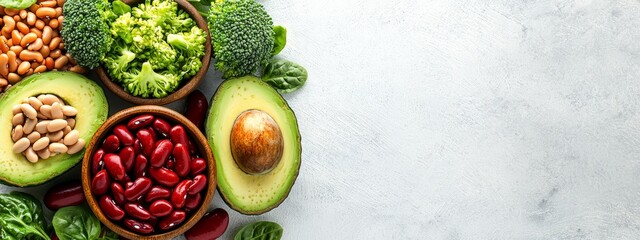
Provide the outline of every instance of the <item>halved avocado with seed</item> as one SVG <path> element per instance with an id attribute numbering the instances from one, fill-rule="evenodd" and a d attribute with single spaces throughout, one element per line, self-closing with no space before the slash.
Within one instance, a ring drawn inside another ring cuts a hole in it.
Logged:
<path id="1" fill-rule="evenodd" d="M 206 132 L 216 161 L 218 188 L 224 200 L 235 210 L 244 214 L 261 214 L 274 208 L 284 201 L 293 185 L 298 174 L 301 161 L 301 140 L 295 115 L 286 102 L 273 88 L 256 77 L 247 76 L 239 78 L 227 80 L 222 83 L 211 101 L 211 106 L 206 125 Z"/>
<path id="2" fill-rule="evenodd" d="M 68 105 L 75 107 L 79 111 L 75 117 L 76 123 L 74 129 L 78 130 L 81 138 L 88 142 L 99 127 L 106 119 L 108 114 L 108 104 L 102 88 L 93 81 L 81 75 L 70 72 L 47 72 L 29 76 L 10 88 L 0 96 L 0 182 L 13 186 L 24 187 L 42 184 L 65 172 L 77 164 L 83 158 L 84 150 L 74 154 L 61 154 L 41 160 L 36 163 L 31 163 L 20 153 L 13 153 L 12 148 L 14 143 L 11 138 L 13 113 L 12 109 L 14 105 L 21 104 L 24 98 L 32 97 L 44 94 L 52 94 L 58 96 Z"/>

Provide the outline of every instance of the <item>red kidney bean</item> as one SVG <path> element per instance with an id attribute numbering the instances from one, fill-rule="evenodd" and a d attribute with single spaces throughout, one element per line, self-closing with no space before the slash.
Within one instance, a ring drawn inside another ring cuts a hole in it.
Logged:
<path id="1" fill-rule="evenodd" d="M 140 139 L 136 138 L 135 138 L 133 147 L 134 151 L 134 152 L 136 155 L 140 153 L 142 146 L 141 148 L 141 144 Z"/>
<path id="2" fill-rule="evenodd" d="M 193 178 L 193 183 L 188 189 L 188 194 L 192 194 L 190 195 L 196 194 L 203 190 L 206 187 L 207 179 L 203 174 L 199 174 Z"/>
<path id="3" fill-rule="evenodd" d="M 125 169 L 119 156 L 115 154 L 110 153 L 105 155 L 104 160 L 106 169 L 108 172 L 110 176 L 119 181 L 121 181 L 125 180 L 125 178 L 126 174 Z"/>
<path id="4" fill-rule="evenodd" d="M 206 161 L 202 158 L 196 158 L 192 160 L 191 161 L 191 175 L 194 176 L 202 173 L 206 170 L 207 166 L 207 165 Z"/>
<path id="5" fill-rule="evenodd" d="M 191 158 L 189 154 L 188 150 L 185 146 L 180 143 L 177 143 L 173 149 L 173 155 L 175 159 L 175 165 L 174 169 L 178 176 L 183 177 L 187 176 L 190 172 L 190 166 Z"/>
<path id="6" fill-rule="evenodd" d="M 154 202 L 150 204 L 149 209 L 149 211 L 152 216 L 161 217 L 165 216 L 169 214 L 173 211 L 173 206 L 169 201 L 162 199 Z"/>
<path id="7" fill-rule="evenodd" d="M 140 115 L 130 120 L 127 125 L 127 128 L 134 131 L 150 125 L 152 124 L 155 118 L 153 115 L 149 114 L 143 114 L 145 115 Z"/>
<path id="8" fill-rule="evenodd" d="M 106 153 L 111 153 L 115 152 L 119 149 L 120 145 L 120 141 L 117 136 L 113 135 L 109 135 L 104 141 L 102 146 L 103 148 Z"/>
<path id="9" fill-rule="evenodd" d="M 118 154 L 121 160 L 126 172 L 132 171 L 131 170 L 134 165 L 136 156 L 136 155 L 133 147 L 131 146 L 127 146 L 120 150 L 119 154 Z"/>
<path id="10" fill-rule="evenodd" d="M 218 238 L 223 235 L 226 230 L 228 226 L 229 220 L 229 215 L 224 209 L 218 208 L 204 215 L 192 228 L 185 232 L 185 236 L 187 240 L 209 240 Z"/>
<path id="11" fill-rule="evenodd" d="M 172 171 L 165 168 L 155 168 L 151 167 L 150 169 L 149 167 L 149 173 L 150 177 L 160 184 L 168 187 L 172 187 L 176 185 L 180 180 L 180 179 L 176 173 Z"/>
<path id="12" fill-rule="evenodd" d="M 204 120 L 208 107 L 208 103 L 206 98 L 202 92 L 197 90 L 188 95 L 186 103 L 185 113 L 185 117 L 187 118 L 197 127 L 204 133 Z"/>
<path id="13" fill-rule="evenodd" d="M 142 205 L 134 203 L 129 203 L 125 204 L 124 209 L 125 211 L 128 215 L 141 220 L 147 220 L 149 219 L 151 215 L 150 214 Z"/>
<path id="14" fill-rule="evenodd" d="M 142 146 L 142 151 L 146 156 L 150 156 L 154 149 L 155 141 L 152 136 L 148 129 L 142 129 L 138 131 L 136 135 L 139 140 L 140 138 L 141 148 Z"/>
<path id="15" fill-rule="evenodd" d="M 186 202 L 187 191 L 189 187 L 193 184 L 193 180 L 183 180 L 175 187 L 170 198 L 174 206 L 178 209 L 179 209 L 183 208 Z"/>
<path id="16" fill-rule="evenodd" d="M 150 127 L 147 128 L 147 129 L 153 138 L 155 142 L 156 141 L 159 139 L 154 128 Z"/>
<path id="17" fill-rule="evenodd" d="M 111 184 L 111 192 L 113 196 L 113 198 L 118 205 L 122 205 L 127 202 L 126 201 L 123 187 L 118 183 L 115 182 Z"/>
<path id="18" fill-rule="evenodd" d="M 147 221 L 153 226 L 155 226 L 157 224 L 158 220 L 158 218 L 152 215 L 151 215 L 150 219 Z"/>
<path id="19" fill-rule="evenodd" d="M 164 166 L 167 168 L 172 170 L 175 171 L 174 166 L 175 168 L 175 161 L 173 157 L 174 156 L 170 156 L 169 160 L 166 162 Z"/>
<path id="20" fill-rule="evenodd" d="M 152 186 L 152 182 L 149 178 L 143 177 L 136 179 L 131 186 L 126 188 L 125 193 L 125 198 L 129 201 L 134 201 L 145 194 L 150 190 Z"/>
<path id="21" fill-rule="evenodd" d="M 191 211 L 196 209 L 200 204 L 201 200 L 201 195 L 202 194 L 198 193 L 194 195 L 188 195 L 186 199 L 185 208 L 187 211 Z"/>
<path id="22" fill-rule="evenodd" d="M 184 127 L 180 125 L 175 125 L 170 131 L 170 137 L 172 142 L 176 144 L 181 144 L 186 147 L 188 148 L 189 144 L 189 140 L 188 136 Z"/>
<path id="23" fill-rule="evenodd" d="M 105 151 L 102 149 L 98 149 L 94 154 L 92 158 L 92 173 L 95 174 L 103 168 L 104 166 L 103 158 L 105 154 Z"/>
<path id="24" fill-rule="evenodd" d="M 79 205 L 85 202 L 85 198 L 83 192 L 82 186 L 81 182 L 77 181 L 70 181 L 72 182 L 67 182 L 56 185 L 49 189 L 44 196 L 43 202 L 47 208 L 53 211 L 63 207 Z"/>
<path id="25" fill-rule="evenodd" d="M 137 178 L 144 177 L 146 176 L 146 172 L 148 165 L 148 161 L 146 157 L 144 155 L 140 154 L 138 155 L 137 155 L 134 166 L 134 176 Z"/>
<path id="26" fill-rule="evenodd" d="M 155 119 L 155 120 L 153 123 L 153 127 L 157 132 L 166 137 L 169 136 L 169 133 L 171 129 L 171 125 L 166 121 L 162 119 Z"/>
<path id="27" fill-rule="evenodd" d="M 133 145 L 134 141 L 134 137 L 125 125 L 117 125 L 113 130 L 113 134 L 118 137 L 121 143 L 125 146 L 129 146 Z"/>
<path id="28" fill-rule="evenodd" d="M 126 182 L 125 188 L 126 187 L 127 188 L 131 188 L 132 187 L 134 183 L 132 182 Z"/>
<path id="29" fill-rule="evenodd" d="M 145 197 L 145 201 L 148 202 L 152 202 L 158 199 L 165 199 L 171 196 L 171 192 L 169 189 L 159 186 L 153 186 L 146 195 Z"/>
<path id="30" fill-rule="evenodd" d="M 125 226 L 129 229 L 135 232 L 143 234 L 149 234 L 154 232 L 154 229 L 152 225 L 148 223 L 135 220 L 131 219 L 126 219 L 123 221 Z"/>
<path id="31" fill-rule="evenodd" d="M 94 194 L 98 196 L 104 195 L 108 190 L 110 183 L 111 182 L 107 172 L 104 168 L 98 172 L 94 177 L 92 181 L 92 186 L 91 188 Z"/>
<path id="32" fill-rule="evenodd" d="M 99 204 L 100 208 L 107 217 L 113 220 L 118 221 L 122 219 L 125 215 L 125 212 L 119 207 L 116 204 L 111 197 L 107 195 L 103 195 L 99 200 Z"/>
<path id="33" fill-rule="evenodd" d="M 163 230 L 168 230 L 173 228 L 177 226 L 182 223 L 185 219 L 187 214 L 183 211 L 173 211 L 167 216 L 161 219 L 158 223 L 158 227 Z"/>
<path id="34" fill-rule="evenodd" d="M 189 148 L 190 154 L 195 155 L 199 152 L 198 151 L 196 146 L 190 139 L 189 141 Z"/>
<path id="35" fill-rule="evenodd" d="M 151 153 L 150 163 L 152 167 L 160 167 L 164 165 L 171 153 L 173 148 L 173 143 L 169 140 L 161 140 L 156 143 L 156 144 L 155 148 L 152 154 Z"/>

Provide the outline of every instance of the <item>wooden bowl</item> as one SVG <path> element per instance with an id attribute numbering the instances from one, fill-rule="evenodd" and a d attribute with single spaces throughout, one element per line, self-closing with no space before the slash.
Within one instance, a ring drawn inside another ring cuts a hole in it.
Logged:
<path id="1" fill-rule="evenodd" d="M 155 240 L 164 239 L 170 239 L 184 233 L 200 220 L 202 216 L 206 213 L 209 204 L 213 199 L 216 187 L 216 171 L 214 157 L 206 139 L 199 129 L 184 116 L 170 109 L 159 106 L 147 105 L 145 106 L 138 106 L 122 110 L 109 118 L 96 132 L 90 142 L 85 152 L 82 164 L 82 171 L 81 175 L 84 194 L 91 209 L 101 222 L 110 229 L 121 236 L 131 239 Z M 121 123 L 126 124 L 130 118 L 141 114 L 152 114 L 157 117 L 161 117 L 170 122 L 182 124 L 194 143 L 196 144 L 201 157 L 207 162 L 207 169 L 205 174 L 208 178 L 206 190 L 206 194 L 197 210 L 188 214 L 187 218 L 179 227 L 169 231 L 152 235 L 141 235 L 131 231 L 118 223 L 114 223 L 103 214 L 91 189 L 92 181 L 91 164 L 93 155 L 103 141 L 111 132 L 112 128 Z"/>
<path id="2" fill-rule="evenodd" d="M 205 53 L 201 60 L 202 60 L 202 66 L 198 72 L 189 80 L 183 79 L 180 87 L 174 92 L 162 98 L 144 98 L 135 96 L 125 91 L 121 85 L 112 81 L 107 71 L 104 67 L 100 66 L 96 69 L 97 74 L 100 79 L 107 88 L 116 95 L 127 101 L 137 105 L 165 105 L 183 98 L 196 89 L 200 82 L 204 79 L 210 65 L 212 50 L 210 35 L 207 23 L 205 19 L 200 14 L 187 0 L 175 0 L 181 9 L 188 13 L 195 21 L 198 27 L 204 30 L 207 35 L 205 45 Z M 129 5 L 133 6 L 145 1 L 143 0 L 124 0 L 123 2 Z"/>

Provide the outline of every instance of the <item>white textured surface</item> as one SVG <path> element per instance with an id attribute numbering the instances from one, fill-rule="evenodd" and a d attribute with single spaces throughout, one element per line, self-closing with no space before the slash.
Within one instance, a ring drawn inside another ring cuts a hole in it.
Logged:
<path id="1" fill-rule="evenodd" d="M 231 211 L 230 234 L 245 223 L 263 219 L 279 222 L 285 229 L 284 239 L 636 239 L 640 234 L 640 162 L 640 84 L 640 2 L 635 0 L 605 1 L 503 1 L 345 0 L 323 1 L 314 0 L 280 1 L 262 1 L 277 23 L 288 27 L 288 45 L 281 55 L 307 67 L 310 75 L 307 85 L 299 91 L 285 96 L 297 114 L 303 141 L 303 163 L 299 177 L 288 199 L 277 209 L 258 217 L 243 216 Z M 212 80 L 201 87 L 210 96 L 220 81 L 212 71 Z M 112 113 L 128 106 L 110 95 Z M 52 183 L 28 191 L 41 195 Z M 212 206 L 227 207 L 217 196 Z M 64 178 L 71 178 L 80 171 L 76 169 Z"/>

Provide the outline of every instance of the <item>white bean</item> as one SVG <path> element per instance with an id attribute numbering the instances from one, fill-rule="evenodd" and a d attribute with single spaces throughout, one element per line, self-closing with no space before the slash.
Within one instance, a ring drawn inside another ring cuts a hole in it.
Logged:
<path id="1" fill-rule="evenodd" d="M 20 153 L 24 151 L 29 147 L 30 143 L 29 139 L 25 138 L 22 138 L 15 142 L 12 149 L 14 153 Z"/>
<path id="2" fill-rule="evenodd" d="M 76 116 L 76 115 L 78 112 L 74 107 L 70 106 L 64 106 L 62 109 L 64 115 L 70 117 Z"/>
<path id="3" fill-rule="evenodd" d="M 75 118 L 67 118 L 66 120 L 68 124 L 69 127 L 74 128 L 76 123 L 76 122 Z"/>
<path id="4" fill-rule="evenodd" d="M 23 132 L 22 125 L 19 125 L 12 129 L 12 140 L 15 142 L 19 140 L 23 136 Z"/>
<path id="5" fill-rule="evenodd" d="M 47 129 L 50 132 L 55 132 L 59 131 L 63 129 L 67 126 L 67 121 L 63 119 L 54 119 L 48 124 Z"/>
<path id="6" fill-rule="evenodd" d="M 42 120 L 36 124 L 35 130 L 41 134 L 46 134 L 48 132 L 47 127 L 51 121 L 49 120 Z"/>
<path id="7" fill-rule="evenodd" d="M 79 138 L 79 132 L 76 130 L 71 130 L 64 138 L 64 139 L 63 143 L 68 146 L 74 145 L 78 140 Z"/>
<path id="8" fill-rule="evenodd" d="M 49 138 L 51 142 L 55 142 L 60 141 L 63 137 L 64 135 L 62 131 L 56 131 L 58 132 L 49 133 L 45 136 Z"/>
<path id="9" fill-rule="evenodd" d="M 34 163 L 38 162 L 38 156 L 32 148 L 28 148 L 24 153 L 24 154 L 28 161 Z"/>
<path id="10" fill-rule="evenodd" d="M 30 133 L 27 137 L 30 141 L 30 143 L 34 143 L 35 142 L 41 138 L 41 134 L 37 132 L 34 132 Z"/>
<path id="11" fill-rule="evenodd" d="M 59 102 L 55 102 L 51 107 L 51 113 L 52 119 L 61 119 L 65 116 L 64 115 L 62 111 L 62 107 Z"/>
<path id="12" fill-rule="evenodd" d="M 85 140 L 81 139 L 77 139 L 79 140 L 73 145 L 69 147 L 67 153 L 70 154 L 74 154 L 80 151 L 84 148 L 85 144 Z"/>
<path id="13" fill-rule="evenodd" d="M 21 125 L 24 124 L 24 114 L 22 113 L 18 113 L 13 116 L 12 121 L 13 126 Z"/>
<path id="14" fill-rule="evenodd" d="M 50 157 L 51 153 L 48 149 L 49 148 L 46 148 L 42 150 L 36 152 L 38 156 L 42 159 L 48 159 Z"/>
<path id="15" fill-rule="evenodd" d="M 39 151 L 46 148 L 49 144 L 50 143 L 49 138 L 45 137 L 41 138 L 34 143 L 33 144 L 32 148 L 36 151 Z"/>
<path id="16" fill-rule="evenodd" d="M 37 120 L 35 119 L 27 119 L 23 127 L 23 131 L 25 134 L 29 134 L 34 130 L 36 123 L 37 125 Z"/>
<path id="17" fill-rule="evenodd" d="M 25 116 L 29 118 L 30 119 L 36 119 L 37 117 L 37 112 L 32 106 L 27 103 L 25 103 L 21 105 L 21 108 Z"/>
<path id="18" fill-rule="evenodd" d="M 49 105 L 42 105 L 40 109 L 40 113 L 50 119 L 52 118 L 51 113 L 51 108 L 53 108 Z"/>
<path id="19" fill-rule="evenodd" d="M 30 97 L 29 100 L 29 104 L 37 111 L 39 111 L 40 107 L 43 105 L 42 102 L 35 97 Z"/>
<path id="20" fill-rule="evenodd" d="M 50 152 L 61 153 L 65 153 L 68 151 L 68 147 L 65 145 L 61 143 L 58 143 L 54 142 L 49 145 L 49 150 Z"/>

